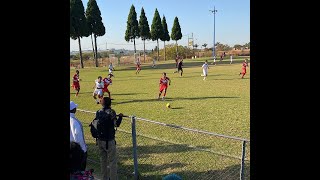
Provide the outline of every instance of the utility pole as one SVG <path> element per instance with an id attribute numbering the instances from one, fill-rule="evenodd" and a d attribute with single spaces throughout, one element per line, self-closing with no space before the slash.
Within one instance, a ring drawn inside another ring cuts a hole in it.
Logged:
<path id="1" fill-rule="evenodd" d="M 215 54 L 216 56 L 215 51 L 215 15 L 217 11 L 215 8 L 215 7 L 214 5 L 214 10 L 208 10 L 214 14 L 214 30 L 213 43 L 213 58 L 215 58 Z"/>

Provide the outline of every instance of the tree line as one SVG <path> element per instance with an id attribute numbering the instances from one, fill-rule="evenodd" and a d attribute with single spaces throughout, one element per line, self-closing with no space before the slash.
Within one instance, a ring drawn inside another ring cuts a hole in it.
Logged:
<path id="1" fill-rule="evenodd" d="M 154 15 L 152 22 L 151 29 L 150 30 L 148 21 L 143 7 L 141 9 L 140 17 L 138 23 L 137 18 L 137 14 L 134 5 L 132 5 L 128 16 L 126 32 L 125 33 L 125 39 L 128 43 L 130 41 L 134 43 L 134 52 L 136 53 L 135 39 L 140 38 L 144 43 L 144 61 L 145 59 L 145 40 L 157 41 L 157 47 L 159 47 L 159 39 L 164 42 L 164 60 L 166 60 L 166 49 L 165 42 L 171 39 L 176 41 L 176 54 L 178 54 L 178 49 L 177 41 L 181 39 L 182 35 L 178 17 L 175 17 L 170 37 L 167 25 L 166 18 L 164 14 L 161 21 L 160 15 L 156 7 Z M 159 60 L 159 48 L 157 48 L 157 60 Z"/>
<path id="2" fill-rule="evenodd" d="M 140 37 L 144 44 L 144 60 L 145 58 L 145 41 L 148 40 L 157 41 L 157 48 L 159 45 L 159 39 L 164 42 L 164 57 L 166 57 L 165 41 L 170 41 L 170 38 L 176 41 L 176 56 L 178 53 L 178 45 L 177 41 L 181 39 L 182 35 L 178 17 L 175 17 L 170 37 L 168 29 L 165 16 L 163 14 L 162 21 L 159 13 L 156 7 L 151 27 L 150 30 L 149 25 L 143 6 L 141 10 L 139 22 L 138 22 L 136 13 L 134 5 L 132 5 L 129 12 L 127 23 L 127 27 L 125 33 L 124 39 L 128 42 L 130 41 L 134 43 L 134 51 L 136 54 L 136 47 L 135 40 Z M 74 40 L 78 40 L 79 48 L 80 63 L 80 67 L 83 68 L 84 67 L 81 47 L 81 38 L 91 36 L 92 47 L 93 51 L 93 55 L 95 62 L 95 66 L 98 67 L 98 62 L 97 43 L 96 41 L 97 37 L 105 35 L 106 31 L 105 27 L 102 21 L 101 13 L 96 1 L 96 0 L 88 0 L 86 11 L 85 12 L 82 0 L 70 0 L 70 37 Z M 159 49 L 158 47 L 157 54 L 157 58 L 159 61 Z"/>

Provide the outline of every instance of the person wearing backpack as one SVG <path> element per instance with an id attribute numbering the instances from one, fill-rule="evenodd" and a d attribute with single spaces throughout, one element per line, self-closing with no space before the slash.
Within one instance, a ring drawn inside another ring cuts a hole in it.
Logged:
<path id="1" fill-rule="evenodd" d="M 115 139 L 115 135 L 116 127 L 119 127 L 122 121 L 123 114 L 121 113 L 117 116 L 115 111 L 111 107 L 111 100 L 108 96 L 101 99 L 102 109 L 98 110 L 95 118 L 90 125 L 91 126 L 90 131 L 92 135 L 96 140 L 100 153 L 100 157 L 101 173 L 103 177 L 103 180 L 118 180 L 117 171 L 116 143 Z"/>

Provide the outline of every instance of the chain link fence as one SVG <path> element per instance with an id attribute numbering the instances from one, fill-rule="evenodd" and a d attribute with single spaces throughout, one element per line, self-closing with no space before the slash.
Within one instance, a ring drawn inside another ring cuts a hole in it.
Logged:
<path id="1" fill-rule="evenodd" d="M 119 179 L 160 179 L 169 174 L 175 173 L 184 179 L 203 180 L 215 180 L 250 179 L 250 141 L 245 139 L 227 136 L 199 130 L 168 124 L 132 116 L 129 118 L 124 118 L 116 133 L 118 168 Z M 94 140 L 91 136 L 89 128 L 89 124 L 94 118 L 96 112 L 87 111 L 78 109 L 76 115 L 83 123 L 84 130 L 86 141 L 88 145 L 88 162 L 87 169 L 93 168 L 95 177 L 100 178 L 99 152 Z M 134 157 L 138 159 L 134 163 Z"/>

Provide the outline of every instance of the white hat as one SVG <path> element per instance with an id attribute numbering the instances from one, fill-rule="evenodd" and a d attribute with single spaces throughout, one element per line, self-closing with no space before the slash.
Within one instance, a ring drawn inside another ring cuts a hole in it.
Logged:
<path id="1" fill-rule="evenodd" d="M 73 109 L 78 107 L 78 104 L 76 104 L 72 101 L 70 101 L 70 110 L 74 110 Z"/>

